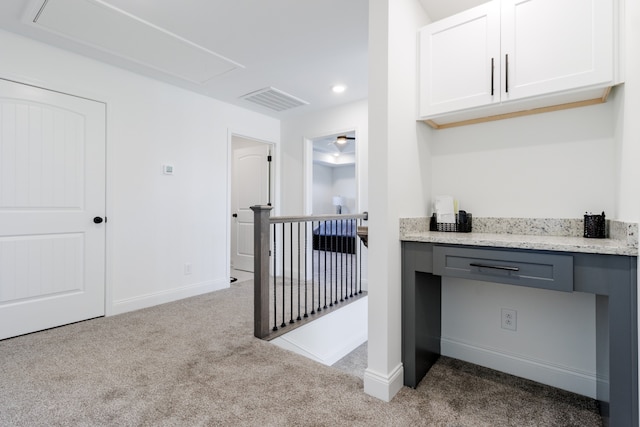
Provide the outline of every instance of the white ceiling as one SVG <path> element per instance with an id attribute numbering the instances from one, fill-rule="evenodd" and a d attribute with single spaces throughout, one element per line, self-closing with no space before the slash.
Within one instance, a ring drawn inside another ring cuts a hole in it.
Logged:
<path id="1" fill-rule="evenodd" d="M 419 0 L 432 22 L 442 19 L 487 2 L 491 0 Z"/>
<path id="2" fill-rule="evenodd" d="M 367 98 L 368 0 L 114 0 L 8 0 L 0 0 L 0 28 L 23 35 L 227 102 L 281 119 Z M 281 112 L 277 112 L 242 99 L 243 95 L 271 87 L 309 103 Z M 419 0 L 433 21 L 482 3 L 487 0 Z M 347 85 L 348 90 L 339 96 L 331 92 L 331 86 L 338 83 Z M 42 12 L 36 25 L 32 22 L 41 8 Z"/>
<path id="3" fill-rule="evenodd" d="M 351 131 L 345 132 L 339 134 L 329 135 L 317 138 L 312 141 L 313 145 L 313 150 L 317 152 L 328 153 L 333 154 L 338 153 L 351 154 L 355 153 L 355 147 L 356 143 L 355 136 L 355 131 Z M 342 135 L 352 139 L 348 139 L 346 143 L 341 145 L 335 144 L 337 137 Z"/>
<path id="4" fill-rule="evenodd" d="M 314 163 L 332 167 L 355 164 L 355 155 L 357 142 L 355 138 L 355 131 L 350 131 L 337 134 L 323 136 L 317 138 L 312 141 L 313 149 L 313 159 Z M 338 136 L 345 136 L 352 139 L 347 139 L 346 143 L 340 144 L 336 143 Z"/>

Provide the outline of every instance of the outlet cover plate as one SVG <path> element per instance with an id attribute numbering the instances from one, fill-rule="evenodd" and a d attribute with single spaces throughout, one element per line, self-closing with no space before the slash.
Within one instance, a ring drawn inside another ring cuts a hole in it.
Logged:
<path id="1" fill-rule="evenodd" d="M 517 311 L 512 309 L 502 308 L 501 311 L 501 327 L 504 329 L 515 331 L 517 330 Z"/>

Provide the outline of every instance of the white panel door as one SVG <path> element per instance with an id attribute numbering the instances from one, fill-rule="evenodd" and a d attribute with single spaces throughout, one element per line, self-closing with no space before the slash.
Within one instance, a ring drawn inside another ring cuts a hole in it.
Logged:
<path id="1" fill-rule="evenodd" d="M 502 0 L 502 49 L 503 101 L 518 99 L 543 94 L 607 83 L 613 80 L 613 0 Z"/>
<path id="2" fill-rule="evenodd" d="M 249 207 L 256 205 L 267 205 L 270 182 L 268 157 L 270 148 L 268 144 L 260 144 L 253 147 L 243 148 L 234 150 L 232 192 L 232 210 L 237 217 L 232 218 L 232 240 L 231 244 L 232 258 L 232 265 L 235 269 L 253 272 L 254 252 L 254 213 Z"/>
<path id="3" fill-rule="evenodd" d="M 419 33 L 419 60 L 420 96 L 419 115 L 422 117 L 500 102 L 500 13 L 499 2 L 493 1 L 424 27 Z"/>
<path id="4" fill-rule="evenodd" d="M 105 293 L 105 223 L 95 223 L 94 218 L 105 218 L 105 104 L 0 79 L 0 339 L 6 338 L 104 315 Z"/>

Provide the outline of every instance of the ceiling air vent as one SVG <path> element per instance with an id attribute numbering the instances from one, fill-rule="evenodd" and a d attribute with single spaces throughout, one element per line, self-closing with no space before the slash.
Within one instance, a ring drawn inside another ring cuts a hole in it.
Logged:
<path id="1" fill-rule="evenodd" d="M 278 112 L 309 104 L 309 103 L 272 87 L 261 89 L 241 96 L 241 98 Z"/>

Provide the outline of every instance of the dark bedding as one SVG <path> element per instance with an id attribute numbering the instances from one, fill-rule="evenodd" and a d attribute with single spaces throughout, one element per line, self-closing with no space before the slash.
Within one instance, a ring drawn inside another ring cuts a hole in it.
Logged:
<path id="1" fill-rule="evenodd" d="M 313 249 L 320 250 L 353 254 L 355 253 L 356 237 L 356 233 L 357 225 L 355 220 L 333 220 L 320 222 L 313 230 Z"/>

